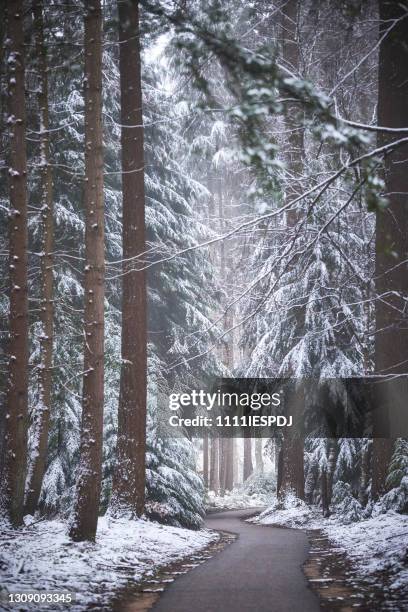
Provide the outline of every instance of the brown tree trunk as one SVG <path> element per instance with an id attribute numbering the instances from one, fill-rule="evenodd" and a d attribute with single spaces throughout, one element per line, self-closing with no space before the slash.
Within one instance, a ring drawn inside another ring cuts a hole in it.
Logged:
<path id="1" fill-rule="evenodd" d="M 234 438 L 230 437 L 230 438 L 225 439 L 225 446 L 226 450 L 225 457 L 226 468 L 225 473 L 225 490 L 232 491 L 234 486 L 234 472 L 235 446 L 235 442 Z"/>
<path id="2" fill-rule="evenodd" d="M 300 103 L 290 102 L 285 106 L 285 128 L 288 133 L 285 153 L 290 176 L 286 182 L 286 202 L 291 203 L 302 189 L 301 183 L 302 179 L 304 149 L 304 135 L 302 123 L 303 113 Z M 278 480 L 280 484 L 278 494 L 281 498 L 290 491 L 294 492 L 299 498 L 304 499 L 304 465 L 303 438 L 292 439 L 292 434 L 289 429 L 284 435 L 281 446 L 279 459 Z M 298 73 L 300 69 L 300 53 L 298 24 L 299 0 L 287 0 L 282 9 L 282 52 L 283 60 L 290 70 Z M 288 236 L 294 235 L 294 229 L 298 221 L 298 213 L 296 207 L 288 210 L 286 222 Z M 295 407 L 289 406 L 295 422 L 302 417 L 303 408 L 295 400 Z M 297 316 L 300 325 L 302 313 L 298 311 Z M 298 416 L 294 413 L 299 409 Z"/>
<path id="3" fill-rule="evenodd" d="M 282 442 L 279 460 L 280 473 L 278 477 L 279 486 L 278 495 L 282 499 L 287 493 L 292 493 L 300 499 L 304 499 L 304 441 L 300 438 L 293 438 L 286 435 Z"/>
<path id="4" fill-rule="evenodd" d="M 52 169 L 50 164 L 49 141 L 49 123 L 47 59 L 43 28 L 43 0 L 35 0 L 33 7 L 34 21 L 36 37 L 36 53 L 38 58 L 39 84 L 38 100 L 40 117 L 41 184 L 42 202 L 42 232 L 41 279 L 41 321 L 42 327 L 40 339 L 41 360 L 39 381 L 40 391 L 39 403 L 35 410 L 33 427 L 36 444 L 28 471 L 25 509 L 26 513 L 33 514 L 37 507 L 46 465 L 51 404 L 53 348 L 53 319 L 54 315 L 53 292 L 53 253 L 54 233 L 53 186 Z"/>
<path id="5" fill-rule="evenodd" d="M 337 440 L 332 438 L 329 442 L 328 464 L 327 475 L 327 502 L 329 506 L 332 500 L 334 477 L 336 467 L 339 449 Z"/>
<path id="6" fill-rule="evenodd" d="M 329 505 L 328 492 L 328 487 L 327 474 L 326 469 L 323 469 L 321 475 L 321 496 L 322 512 L 324 517 L 330 517 Z"/>
<path id="7" fill-rule="evenodd" d="M 210 490 L 211 490 L 218 494 L 220 486 L 219 473 L 219 447 L 220 439 L 215 435 L 211 441 L 210 469 Z"/>
<path id="8" fill-rule="evenodd" d="M 406 304 L 408 293 L 408 214 L 406 200 L 408 189 L 408 145 L 405 145 L 388 154 L 385 161 L 385 181 L 388 206 L 384 211 L 378 211 L 376 218 L 376 313 L 375 368 L 377 375 L 407 373 L 408 339 L 408 322 Z M 408 54 L 406 44 L 408 37 L 408 20 L 403 18 L 406 10 L 401 3 L 380 0 L 379 5 L 381 25 L 380 36 L 388 29 L 393 20 L 400 20 L 381 43 L 379 57 L 378 125 L 394 128 L 406 127 L 408 123 Z M 374 436 L 372 451 L 372 497 L 376 499 L 385 492 L 385 482 L 394 441 L 389 437 L 388 415 L 383 410 L 374 415 Z M 380 146 L 386 143 L 396 135 L 383 133 L 379 139 Z"/>
<path id="9" fill-rule="evenodd" d="M 255 461 L 256 471 L 259 473 L 263 473 L 264 469 L 263 452 L 263 442 L 262 438 L 256 438 L 255 441 Z"/>
<path id="10" fill-rule="evenodd" d="M 299 102 L 291 101 L 285 105 L 285 129 L 287 133 L 285 151 L 290 177 L 286 183 L 286 198 L 287 202 L 294 200 L 303 190 L 302 180 L 304 152 L 303 108 Z M 298 26 L 299 0 L 287 0 L 282 7 L 282 18 L 281 22 L 282 34 L 282 55 L 284 64 L 296 74 L 300 72 L 300 50 Z M 296 208 L 289 210 L 287 214 L 287 223 L 289 228 L 294 227 L 298 220 L 298 214 Z"/>
<path id="11" fill-rule="evenodd" d="M 204 486 L 207 491 L 209 484 L 209 445 L 208 434 L 205 434 L 203 440 L 203 474 Z"/>
<path id="12" fill-rule="evenodd" d="M 253 473 L 252 452 L 252 442 L 251 438 L 244 438 L 244 449 L 243 472 L 243 480 L 245 481 Z"/>
<path id="13" fill-rule="evenodd" d="M 27 221 L 27 180 L 25 86 L 23 14 L 23 2 L 19 0 L 11 0 L 6 3 L 7 11 L 8 62 L 8 103 L 10 131 L 10 164 L 9 168 L 10 196 L 9 256 L 10 263 L 9 368 L 7 407 L 8 417 L 5 424 L 5 435 L 3 452 L 2 491 L 0 510 L 14 525 L 22 524 L 27 454 L 28 353 L 28 317 L 27 262 L 28 236 Z"/>
<path id="14" fill-rule="evenodd" d="M 363 451 L 361 462 L 361 472 L 359 492 L 359 500 L 362 505 L 366 506 L 368 499 L 368 490 L 370 478 L 371 454 L 371 445 L 368 445 Z"/>
<path id="15" fill-rule="evenodd" d="M 224 497 L 226 489 L 227 465 L 227 438 L 219 438 L 219 475 L 220 495 Z"/>
<path id="16" fill-rule="evenodd" d="M 103 161 L 102 97 L 102 14 L 99 0 L 90 0 L 86 5 L 84 42 L 85 50 L 85 166 L 84 199 L 86 217 L 85 224 L 85 241 L 84 330 L 84 362 L 82 416 L 80 454 L 73 521 L 70 532 L 71 538 L 78 541 L 95 539 L 99 509 L 101 481 L 104 385 L 104 216 Z"/>
<path id="17" fill-rule="evenodd" d="M 130 513 L 140 516 L 144 511 L 145 491 L 146 404 L 147 357 L 146 304 L 146 275 L 144 270 L 138 270 L 137 257 L 142 257 L 145 250 L 145 208 L 142 98 L 138 2 L 134 0 L 127 2 L 118 2 L 121 103 L 121 118 L 123 221 L 122 230 L 123 252 L 122 329 L 122 358 L 118 420 L 117 464 L 113 481 L 113 490 L 111 506 L 114 512 Z"/>

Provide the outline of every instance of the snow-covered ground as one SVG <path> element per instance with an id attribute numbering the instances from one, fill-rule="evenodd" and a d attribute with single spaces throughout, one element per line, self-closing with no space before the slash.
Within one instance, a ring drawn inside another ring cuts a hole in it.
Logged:
<path id="1" fill-rule="evenodd" d="M 370 518 L 352 523 L 344 524 L 342 517 L 335 514 L 328 518 L 324 519 L 318 509 L 313 509 L 298 500 L 288 499 L 282 508 L 275 504 L 255 518 L 248 520 L 265 525 L 279 525 L 289 527 L 307 529 L 321 529 L 337 549 L 346 552 L 356 568 L 362 576 L 370 577 L 382 571 L 386 571 L 390 579 L 389 586 L 392 590 L 398 590 L 408 597 L 408 516 L 390 511 L 386 513 L 374 513 Z"/>
<path id="2" fill-rule="evenodd" d="M 74 543 L 68 538 L 66 524 L 57 520 L 40 522 L 23 527 L 16 538 L 15 532 L 0 524 L 0 610 L 54 610 L 63 609 L 73 611 L 84 610 L 88 604 L 109 600 L 114 593 L 130 581 L 138 581 L 154 574 L 158 568 L 189 555 L 205 547 L 219 536 L 206 530 L 196 531 L 162 525 L 144 520 L 116 520 L 104 517 L 99 519 L 96 543 Z M 75 604 L 71 606 L 64 604 L 37 604 L 30 606 L 7 606 L 7 593 L 20 591 L 51 592 L 71 592 L 76 594 Z"/>

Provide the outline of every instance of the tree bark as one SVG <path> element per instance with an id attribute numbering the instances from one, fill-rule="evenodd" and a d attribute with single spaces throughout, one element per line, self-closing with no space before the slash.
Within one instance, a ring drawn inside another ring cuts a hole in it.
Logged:
<path id="1" fill-rule="evenodd" d="M 322 512 L 324 517 L 330 517 L 329 505 L 328 492 L 328 487 L 327 474 L 326 469 L 323 469 L 321 473 L 321 496 Z"/>
<path id="2" fill-rule="evenodd" d="M 295 102 L 289 102 L 285 108 L 285 127 L 288 132 L 285 154 L 287 158 L 287 165 L 290 172 L 290 177 L 286 185 L 286 203 L 289 203 L 295 199 L 299 191 L 299 185 L 302 179 L 304 148 L 304 135 L 302 122 L 303 112 L 299 104 Z M 278 476 L 279 485 L 278 496 L 283 497 L 290 491 L 296 494 L 299 498 L 304 499 L 304 443 L 302 438 L 293 439 L 292 434 L 289 430 L 284 436 L 281 446 L 278 467 L 282 471 Z M 300 69 L 300 53 L 298 24 L 299 0 L 287 0 L 282 9 L 282 54 L 284 63 L 297 74 Z M 288 210 L 286 221 L 288 236 L 292 234 L 298 221 L 298 212 L 296 207 Z M 303 408 L 296 400 L 291 412 L 295 421 L 301 418 Z M 302 314 L 300 312 L 296 314 L 299 321 L 299 327 Z M 295 415 L 295 410 L 299 410 L 299 416 Z"/>
<path id="3" fill-rule="evenodd" d="M 209 445 L 208 434 L 205 434 L 203 440 L 203 474 L 204 486 L 207 491 L 209 484 Z"/>
<path id="4" fill-rule="evenodd" d="M 282 443 L 279 460 L 280 475 L 278 473 L 278 480 L 279 484 L 278 493 L 279 498 L 283 498 L 287 493 L 292 493 L 300 499 L 304 499 L 304 439 L 285 436 Z"/>
<path id="5" fill-rule="evenodd" d="M 219 454 L 219 475 L 220 495 L 223 496 L 225 495 L 226 487 L 227 462 L 227 438 L 219 438 L 219 445 L 220 449 Z"/>
<path id="6" fill-rule="evenodd" d="M 210 490 L 214 491 L 217 494 L 219 491 L 220 486 L 219 473 L 219 445 L 220 439 L 215 435 L 211 441 L 210 469 Z"/>
<path id="7" fill-rule="evenodd" d="M 234 442 L 235 442 L 233 437 L 228 437 L 230 438 L 225 439 L 225 446 L 226 450 L 225 457 L 226 468 L 225 473 L 225 490 L 232 491 L 234 486 L 234 467 L 235 453 Z"/>
<path id="8" fill-rule="evenodd" d="M 368 444 L 366 448 L 362 451 L 361 464 L 361 472 L 359 492 L 359 500 L 362 505 L 366 506 L 368 499 L 368 490 L 370 478 L 371 454 L 371 444 Z"/>
<path id="9" fill-rule="evenodd" d="M 255 441 L 255 461 L 256 471 L 259 473 L 263 473 L 264 469 L 263 450 L 263 442 L 262 438 L 256 438 Z"/>
<path id="10" fill-rule="evenodd" d="M 407 373 L 408 322 L 406 304 L 408 293 L 408 213 L 406 203 L 406 195 L 408 191 L 408 145 L 405 145 L 388 154 L 385 161 L 385 181 L 388 206 L 384 211 L 378 211 L 376 215 L 376 315 L 375 368 L 377 375 Z M 390 26 L 393 20 L 401 19 L 381 42 L 379 56 L 378 125 L 394 128 L 406 127 L 408 123 L 408 55 L 406 44 L 408 37 L 408 20 L 403 18 L 406 9 L 401 3 L 379 0 L 380 21 L 380 38 Z M 374 415 L 374 437 L 372 451 L 372 496 L 375 500 L 386 491 L 385 483 L 394 440 L 389 437 L 388 425 L 388 416 L 383 409 Z M 379 146 L 387 143 L 394 136 L 382 133 L 379 139 Z"/>
<path id="11" fill-rule="evenodd" d="M 10 201 L 9 252 L 10 286 L 9 335 L 9 373 L 4 445 L 3 452 L 3 468 L 1 476 L 3 492 L 0 503 L 0 513 L 17 526 L 22 524 L 27 455 L 28 369 L 28 312 L 27 267 L 28 234 L 27 219 L 27 173 L 26 140 L 25 74 L 24 57 L 23 2 L 19 0 L 6 2 L 7 14 L 8 59 L 8 102 L 10 133 L 10 155 L 9 178 Z"/>
<path id="12" fill-rule="evenodd" d="M 304 131 L 302 123 L 304 113 L 300 103 L 293 101 L 286 103 L 285 112 L 285 128 L 288 132 L 285 150 L 290 177 L 285 186 L 287 203 L 293 200 L 303 191 L 302 179 L 304 150 Z M 300 70 L 300 50 L 298 24 L 299 0 L 287 0 L 282 8 L 282 18 L 281 22 L 282 34 L 282 55 L 285 65 L 297 75 Z M 287 210 L 287 224 L 289 228 L 295 227 L 298 220 L 298 212 L 296 208 Z"/>
<path id="13" fill-rule="evenodd" d="M 122 232 L 123 248 L 122 333 L 122 357 L 118 422 L 117 462 L 114 477 L 111 507 L 114 512 L 128 513 L 140 516 L 144 511 L 145 491 L 146 406 L 147 357 L 146 304 L 146 275 L 144 270 L 137 269 L 137 257 L 142 257 L 145 250 L 145 205 L 142 96 L 138 2 L 134 0 L 127 2 L 118 2 L 120 55 L 121 120 L 123 218 Z"/>
<path id="14" fill-rule="evenodd" d="M 43 0 L 36 0 L 33 5 L 36 53 L 38 58 L 39 84 L 38 102 L 40 117 L 40 151 L 42 208 L 41 212 L 42 224 L 41 285 L 41 325 L 40 348 L 39 403 L 35 410 L 33 426 L 34 437 L 36 443 L 29 467 L 26 488 L 25 513 L 34 514 L 37 507 L 46 465 L 50 416 L 51 411 L 52 373 L 53 349 L 53 323 L 54 313 L 53 290 L 53 254 L 54 232 L 53 185 L 52 169 L 50 164 L 49 137 L 48 73 L 46 48 L 44 39 L 43 10 Z"/>
<path id="15" fill-rule="evenodd" d="M 243 480 L 245 481 L 253 473 L 252 452 L 252 442 L 251 438 L 244 438 L 244 451 L 243 474 Z"/>
<path id="16" fill-rule="evenodd" d="M 103 415 L 104 389 L 104 213 L 102 103 L 102 14 L 99 0 L 90 0 L 86 5 L 84 42 L 85 48 L 85 167 L 84 200 L 86 216 L 85 225 L 85 257 L 86 261 L 84 295 L 85 304 L 84 313 L 84 366 L 80 455 L 76 491 L 76 497 L 70 536 L 74 541 L 95 540 L 100 499 L 102 452 Z"/>
<path id="17" fill-rule="evenodd" d="M 329 506 L 331 504 L 333 491 L 334 477 L 337 461 L 339 450 L 338 443 L 336 439 L 331 439 L 329 442 L 328 465 L 327 474 L 327 502 Z"/>

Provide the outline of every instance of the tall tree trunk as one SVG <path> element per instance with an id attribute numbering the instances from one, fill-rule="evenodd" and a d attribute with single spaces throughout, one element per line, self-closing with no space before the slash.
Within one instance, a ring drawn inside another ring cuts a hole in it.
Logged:
<path id="1" fill-rule="evenodd" d="M 378 211 L 376 218 L 376 309 L 375 366 L 376 374 L 397 374 L 407 372 L 408 340 L 408 323 L 406 307 L 406 301 L 408 294 L 408 213 L 406 199 L 408 188 L 408 145 L 405 145 L 388 154 L 385 161 L 385 183 L 389 204 L 385 211 Z M 380 44 L 379 63 L 378 120 L 379 125 L 393 128 L 408 127 L 408 53 L 406 45 L 408 38 L 408 19 L 402 19 L 407 9 L 401 3 L 379 0 L 380 24 L 380 38 L 394 20 L 400 20 Z M 383 412 L 374 417 L 374 436 L 372 451 L 372 497 L 376 499 L 385 492 L 385 483 L 394 440 L 389 438 L 387 415 Z M 381 146 L 396 135 L 383 133 L 379 138 Z"/>
<path id="2" fill-rule="evenodd" d="M 220 441 L 215 432 L 215 436 L 211 440 L 210 470 L 210 490 L 211 490 L 218 494 L 220 486 L 219 473 L 219 451 Z"/>
<path id="3" fill-rule="evenodd" d="M 225 486 L 225 490 L 232 491 L 234 486 L 234 474 L 235 446 L 235 441 L 233 437 L 230 437 L 226 439 L 225 438 L 226 457 Z"/>
<path id="4" fill-rule="evenodd" d="M 339 450 L 338 441 L 335 439 L 331 439 L 329 442 L 328 465 L 327 472 L 327 501 L 328 505 L 330 505 L 332 498 L 333 491 L 334 477 L 337 461 Z"/>
<path id="5" fill-rule="evenodd" d="M 371 444 L 368 443 L 366 447 L 362 450 L 361 465 L 361 471 L 359 493 L 359 500 L 362 505 L 366 506 L 368 499 L 368 492 L 370 477 L 371 455 Z"/>
<path id="6" fill-rule="evenodd" d="M 227 438 L 219 438 L 219 465 L 220 495 L 224 497 L 226 489 L 227 465 Z"/>
<path id="7" fill-rule="evenodd" d="M 303 112 L 299 103 L 289 102 L 285 109 L 285 127 L 288 133 L 286 149 L 287 165 L 291 175 L 286 186 L 286 202 L 289 203 L 295 199 L 299 191 L 299 186 L 302 179 L 304 148 L 304 136 L 302 122 Z M 295 493 L 299 498 L 304 499 L 304 464 L 303 439 L 294 439 L 291 431 L 289 429 L 284 435 L 281 446 L 278 467 L 282 472 L 278 474 L 279 488 L 278 493 L 281 498 L 290 491 Z M 282 9 L 282 54 L 284 63 L 295 73 L 299 72 L 300 66 L 300 52 L 298 26 L 299 0 L 287 0 Z M 298 220 L 298 213 L 296 208 L 288 210 L 286 221 L 287 225 L 288 236 L 291 237 Z M 303 417 L 303 405 L 295 400 L 294 406 L 290 405 L 291 413 L 295 422 Z M 297 315 L 300 327 L 302 315 L 300 311 Z"/>
<path id="8" fill-rule="evenodd" d="M 30 514 L 34 513 L 37 507 L 46 465 L 51 404 L 52 379 L 53 343 L 53 321 L 54 315 L 53 292 L 53 253 L 54 233 L 53 186 L 52 169 L 50 164 L 49 139 L 48 75 L 47 58 L 44 38 L 43 13 L 43 0 L 35 0 L 33 7 L 34 20 L 36 39 L 36 53 L 38 58 L 39 84 L 38 102 L 40 117 L 40 152 L 42 207 L 41 215 L 42 219 L 41 291 L 41 328 L 40 345 L 41 357 L 39 382 L 40 392 L 39 402 L 35 410 L 33 427 L 36 443 L 29 467 L 26 488 L 26 504 L 25 511 Z"/>
<path id="9" fill-rule="evenodd" d="M 287 182 L 285 189 L 287 202 L 294 200 L 303 190 L 302 180 L 304 151 L 303 109 L 300 103 L 295 101 L 291 101 L 286 104 L 285 111 L 285 128 L 287 132 L 285 154 L 288 168 L 290 172 L 290 178 Z M 282 57 L 286 66 L 297 74 L 300 69 L 300 50 L 298 26 L 299 0 L 287 0 L 282 8 L 281 26 L 282 30 Z M 287 219 L 288 228 L 293 228 L 298 220 L 297 208 L 288 210 Z"/>
<path id="10" fill-rule="evenodd" d="M 321 473 L 321 500 L 323 516 L 327 518 L 330 516 L 328 490 L 327 470 L 324 468 Z"/>
<path id="11" fill-rule="evenodd" d="M 256 438 L 255 441 L 255 461 L 256 471 L 259 473 L 263 473 L 264 469 L 263 450 L 263 442 L 262 438 Z"/>
<path id="12" fill-rule="evenodd" d="M 279 488 L 277 492 L 279 497 L 283 498 L 286 494 L 291 493 L 295 494 L 299 499 L 304 499 L 304 443 L 303 439 L 286 436 L 282 442 L 279 461 L 281 473 L 278 476 Z"/>
<path id="13" fill-rule="evenodd" d="M 120 56 L 121 118 L 123 216 L 122 236 L 123 246 L 122 335 L 122 357 L 118 422 L 117 463 L 113 482 L 112 511 L 141 515 L 144 509 L 145 493 L 146 402 L 147 359 L 146 302 L 146 275 L 144 270 L 137 270 L 137 260 L 145 251 L 145 209 L 143 131 L 141 71 L 138 2 L 134 0 L 127 2 L 118 1 Z"/>
<path id="14" fill-rule="evenodd" d="M 243 473 L 243 480 L 245 481 L 253 473 L 252 452 L 252 442 L 251 438 L 244 438 L 244 450 Z"/>
<path id="15" fill-rule="evenodd" d="M 203 440 L 203 477 L 205 489 L 207 490 L 209 485 L 209 443 L 208 434 L 205 434 Z"/>
<path id="16" fill-rule="evenodd" d="M 71 538 L 78 541 L 95 539 L 100 499 L 102 454 L 104 385 L 104 213 L 103 166 L 102 93 L 102 14 L 99 0 L 90 0 L 86 5 L 84 42 L 85 50 L 85 165 L 84 200 L 86 217 L 85 224 L 85 241 L 84 330 L 84 362 L 82 416 L 80 454 L 73 520 L 70 531 Z"/>
<path id="17" fill-rule="evenodd" d="M 5 126 L 6 117 L 8 113 L 6 111 L 8 102 L 4 86 L 0 91 L 0 145 L 4 151 L 8 136 Z M 3 73 L 7 67 L 4 59 L 6 55 L 5 42 L 7 35 L 7 25 L 5 17 L 0 23 L 0 80 L 3 80 Z M 5 441 L 6 409 L 0 410 L 0 476 L 3 474 Z M 6 369 L 2 368 L 0 371 L 0 401 L 6 402 L 6 395 L 8 374 Z M 0 315 L 0 325 L 3 329 L 7 329 L 8 325 L 8 313 L 2 312 Z M 4 335 L 0 337 L 0 351 L 4 356 L 7 351 L 6 345 L 7 340 Z M 7 11 L 7 0 L 0 0 L 0 13 L 6 17 Z"/>
<path id="18" fill-rule="evenodd" d="M 10 157 L 9 176 L 10 186 L 9 267 L 10 271 L 9 360 L 8 401 L 3 454 L 3 469 L 1 477 L 3 491 L 0 503 L 0 512 L 15 525 L 21 525 L 23 518 L 23 510 L 27 455 L 28 353 L 28 317 L 27 262 L 28 236 L 27 221 L 27 180 L 25 86 L 23 14 L 23 2 L 19 0 L 11 0 L 6 3 L 7 11 L 8 62 L 8 102 L 10 133 Z"/>

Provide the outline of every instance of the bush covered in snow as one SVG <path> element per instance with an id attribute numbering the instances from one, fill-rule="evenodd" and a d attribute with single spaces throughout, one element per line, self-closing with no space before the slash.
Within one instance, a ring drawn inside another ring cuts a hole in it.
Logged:
<path id="1" fill-rule="evenodd" d="M 404 476 L 398 486 L 393 488 L 381 498 L 378 504 L 376 504 L 375 509 L 384 512 L 391 510 L 400 513 L 408 514 L 408 476 Z"/>
<path id="2" fill-rule="evenodd" d="M 334 486 L 333 491 L 333 498 L 332 500 L 335 511 L 341 518 L 341 522 L 347 524 L 361 520 L 364 516 L 364 510 L 359 501 L 353 496 L 351 488 L 349 484 L 339 480 Z"/>
<path id="3" fill-rule="evenodd" d="M 276 491 L 276 481 L 274 473 L 270 472 L 260 473 L 262 472 L 255 472 L 243 483 L 235 486 L 232 491 L 226 491 L 224 495 L 218 495 L 212 491 L 208 491 L 206 499 L 206 504 L 207 508 L 234 509 L 269 506 L 272 502 Z"/>
<path id="4" fill-rule="evenodd" d="M 276 490 L 276 477 L 274 472 L 265 472 L 255 471 L 241 486 L 243 492 L 248 495 L 272 495 Z"/>

